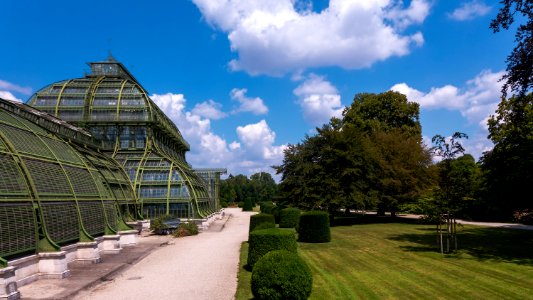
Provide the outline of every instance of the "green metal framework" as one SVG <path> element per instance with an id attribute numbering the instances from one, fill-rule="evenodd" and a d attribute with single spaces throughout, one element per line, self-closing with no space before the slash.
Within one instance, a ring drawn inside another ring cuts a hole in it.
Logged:
<path id="1" fill-rule="evenodd" d="M 122 165 L 128 175 L 139 201 L 139 213 L 148 218 L 152 218 L 163 215 L 169 215 L 181 218 L 204 218 L 219 208 L 217 202 L 218 195 L 209 195 L 209 187 L 204 180 L 194 172 L 186 161 L 185 154 L 189 149 L 189 144 L 185 141 L 177 127 L 157 106 L 149 97 L 147 93 L 123 65 L 111 58 L 107 61 L 90 63 L 91 73 L 82 78 L 61 81 L 45 87 L 32 96 L 28 103 L 32 106 L 78 126 L 86 128 L 101 143 L 100 147 L 104 153 L 111 156 Z"/>
<path id="2" fill-rule="evenodd" d="M 118 163 L 109 157 L 98 152 L 98 141 L 94 140 L 88 132 L 21 103 L 0 99 L 0 263 L 5 262 L 1 257 L 6 257 L 43 251 L 58 251 L 60 245 L 80 241 L 91 241 L 95 237 L 107 234 L 113 234 L 120 230 L 129 229 L 124 221 L 124 217 L 134 217 L 136 201 L 132 187 L 127 175 Z"/>

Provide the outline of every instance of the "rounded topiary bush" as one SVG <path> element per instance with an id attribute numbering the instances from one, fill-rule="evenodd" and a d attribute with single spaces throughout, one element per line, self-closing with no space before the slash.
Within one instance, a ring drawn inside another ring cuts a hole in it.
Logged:
<path id="1" fill-rule="evenodd" d="M 250 216 L 249 232 L 253 231 L 258 225 L 263 224 L 270 224 L 270 228 L 275 226 L 274 216 L 270 214 L 262 213 L 254 215 Z"/>
<path id="2" fill-rule="evenodd" d="M 300 209 L 296 208 L 285 208 L 280 211 L 280 216 L 279 227 L 282 228 L 295 228 L 298 224 L 301 213 Z"/>
<path id="3" fill-rule="evenodd" d="M 327 212 L 317 211 L 304 212 L 306 213 L 301 214 L 299 221 L 298 227 L 299 241 L 304 242 L 318 243 L 327 242 L 331 241 L 330 227 L 329 216 Z"/>
<path id="4" fill-rule="evenodd" d="M 285 250 L 296 253 L 297 251 L 297 243 L 294 235 L 292 232 L 275 228 L 269 228 L 271 229 L 256 230 L 251 232 L 249 238 L 249 248 L 247 260 L 248 268 L 252 269 L 257 261 L 268 252 L 276 250 Z"/>
<path id="5" fill-rule="evenodd" d="M 251 282 L 252 290 L 255 299 L 307 299 L 310 295 L 312 291 L 312 275 L 308 266 L 296 253 L 292 253 L 285 250 L 279 250 L 270 252 L 262 257 L 256 264 L 253 270 Z"/>

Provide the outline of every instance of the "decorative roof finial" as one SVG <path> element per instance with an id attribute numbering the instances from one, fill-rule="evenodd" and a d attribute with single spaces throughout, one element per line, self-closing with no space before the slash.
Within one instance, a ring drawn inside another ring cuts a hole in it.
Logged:
<path id="1" fill-rule="evenodd" d="M 111 50 L 108 50 L 108 59 L 107 57 L 108 62 L 116 62 L 116 60 L 112 55 Z"/>

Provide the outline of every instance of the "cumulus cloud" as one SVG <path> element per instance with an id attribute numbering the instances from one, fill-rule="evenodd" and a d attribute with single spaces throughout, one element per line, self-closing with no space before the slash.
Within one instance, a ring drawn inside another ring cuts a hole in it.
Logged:
<path id="1" fill-rule="evenodd" d="M 230 42 L 231 50 L 237 53 L 238 58 L 232 60 L 229 64 L 232 70 L 242 70 L 252 74 L 278 75 L 312 67 L 337 66 L 348 69 L 364 68 L 393 56 L 403 56 L 408 54 L 414 46 L 421 46 L 424 40 L 421 32 L 409 34 L 404 33 L 404 29 L 414 24 L 421 24 L 429 13 L 430 5 L 428 0 L 414 0 L 406 7 L 403 1 L 393 0 L 331 0 L 328 7 L 320 12 L 313 12 L 308 5 L 301 5 L 302 1 L 286 0 L 254 1 L 246 0 L 193 0 L 207 22 L 213 27 L 226 33 Z"/>
<path id="2" fill-rule="evenodd" d="M 283 157 L 283 151 L 286 145 L 276 146 L 273 145 L 275 140 L 276 135 L 274 131 L 271 130 L 265 120 L 261 120 L 260 122 L 243 126 L 238 126 L 236 130 L 239 138 L 251 155 L 261 158 L 269 160 L 275 159 L 280 161 Z"/>
<path id="3" fill-rule="evenodd" d="M 405 94 L 409 100 L 419 103 L 422 108 L 431 109 L 438 109 L 442 108 L 452 110 L 457 110 L 472 123 L 477 123 L 486 129 L 486 122 L 483 122 L 488 116 L 494 112 L 500 100 L 502 83 L 498 80 L 504 75 L 503 71 L 493 73 L 489 70 L 484 70 L 473 79 L 466 81 L 466 86 L 462 89 L 452 85 L 447 85 L 440 87 L 432 87 L 429 92 L 425 93 L 409 86 L 405 83 L 400 83 L 393 86 L 391 90 Z"/>
<path id="4" fill-rule="evenodd" d="M 14 96 L 11 92 L 7 91 L 4 91 L 0 90 L 0 98 L 8 100 L 19 101 L 17 102 L 22 102 L 22 100 Z"/>
<path id="5" fill-rule="evenodd" d="M 504 72 L 492 72 L 489 70 L 485 70 L 472 79 L 467 81 L 464 87 L 460 88 L 452 85 L 445 85 L 441 87 L 433 87 L 426 93 L 411 87 L 405 83 L 400 83 L 393 86 L 391 90 L 405 94 L 409 100 L 419 103 L 422 109 L 446 109 L 459 111 L 463 117 L 467 119 L 469 123 L 479 125 L 478 130 L 472 137 L 464 142 L 465 148 L 471 154 L 478 158 L 483 152 L 492 148 L 492 143 L 486 137 L 488 132 L 487 125 L 487 121 L 490 115 L 494 113 L 500 100 L 502 83 L 498 80 L 503 76 Z"/>
<path id="6" fill-rule="evenodd" d="M 299 98 L 298 102 L 303 111 L 304 117 L 307 122 L 315 126 L 317 126 L 328 122 L 333 117 L 341 117 L 344 106 L 341 105 L 341 98 L 335 86 L 334 86 L 323 77 L 315 74 L 310 74 L 301 84 L 294 89 L 293 93 Z"/>
<path id="7" fill-rule="evenodd" d="M 246 88 L 241 89 L 233 88 L 230 94 L 231 98 L 239 103 L 239 107 L 233 111 L 233 113 L 246 112 L 250 112 L 257 115 L 266 114 L 268 111 L 268 107 L 264 103 L 262 99 L 258 97 L 250 98 L 246 96 L 247 90 Z"/>
<path id="8" fill-rule="evenodd" d="M 206 112 L 200 109 L 196 109 L 198 105 L 189 112 L 186 108 L 186 100 L 183 94 L 154 94 L 149 96 L 175 124 L 190 145 L 191 151 L 187 153 L 187 160 L 195 167 L 226 167 L 229 173 L 236 174 L 242 173 L 248 175 L 261 171 L 273 173 L 271 165 L 280 164 L 283 158 L 284 145 L 275 146 L 275 132 L 271 130 L 265 120 L 256 123 L 236 127 L 238 141 L 227 142 L 226 139 L 214 133 L 211 127 L 211 122 L 207 114 L 201 115 L 197 112 Z"/>
<path id="9" fill-rule="evenodd" d="M 473 19 L 477 17 L 483 16 L 489 13 L 492 8 L 481 1 L 475 1 L 464 2 L 461 6 L 457 8 L 452 12 L 448 14 L 448 17 L 454 20 L 461 21 L 469 20 Z"/>
<path id="10" fill-rule="evenodd" d="M 210 100 L 197 104 L 195 106 L 192 111 L 192 113 L 208 119 L 215 120 L 221 119 L 226 117 L 228 115 L 221 110 L 222 106 L 221 104 L 214 101 L 210 99 Z"/>

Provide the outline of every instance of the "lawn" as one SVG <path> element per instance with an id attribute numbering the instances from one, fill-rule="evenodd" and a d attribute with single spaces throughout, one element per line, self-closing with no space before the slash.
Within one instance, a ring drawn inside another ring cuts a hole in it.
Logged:
<path id="1" fill-rule="evenodd" d="M 436 246 L 436 237 L 433 226 L 402 223 L 389 223 L 385 224 L 364 224 L 332 227 L 332 242 L 323 244 L 313 244 L 299 243 L 299 253 L 312 269 L 314 282 L 311 299 L 519 299 L 533 299 L 533 231 L 486 228 L 469 226 L 460 228 L 458 237 L 460 252 L 449 255 L 441 255 Z M 241 267 L 239 275 L 239 283 L 236 299 L 251 299 L 250 282 L 251 273 L 242 268 L 246 262 L 247 244 L 244 242 L 241 253 Z"/>

